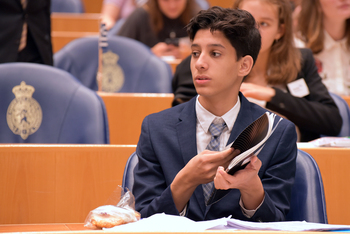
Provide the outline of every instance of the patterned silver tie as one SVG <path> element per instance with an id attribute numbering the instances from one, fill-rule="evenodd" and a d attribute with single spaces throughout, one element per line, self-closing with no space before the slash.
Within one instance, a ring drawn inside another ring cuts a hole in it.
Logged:
<path id="1" fill-rule="evenodd" d="M 218 151 L 219 151 L 220 143 L 220 136 L 223 131 L 227 126 L 223 119 L 221 118 L 217 118 L 215 119 L 214 119 L 209 128 L 209 132 L 210 132 L 212 136 L 211 140 L 206 148 L 207 150 Z M 202 184 L 205 200 L 205 202 L 207 202 L 209 198 L 211 193 L 214 186 L 214 182 L 210 182 L 206 184 Z"/>

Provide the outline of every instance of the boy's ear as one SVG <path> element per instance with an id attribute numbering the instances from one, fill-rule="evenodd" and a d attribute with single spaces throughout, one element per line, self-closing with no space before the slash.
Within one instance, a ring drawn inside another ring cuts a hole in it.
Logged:
<path id="1" fill-rule="evenodd" d="M 254 62 L 252 57 L 248 55 L 245 56 L 241 58 L 238 74 L 238 75 L 244 77 L 249 74 L 253 66 L 253 64 Z"/>

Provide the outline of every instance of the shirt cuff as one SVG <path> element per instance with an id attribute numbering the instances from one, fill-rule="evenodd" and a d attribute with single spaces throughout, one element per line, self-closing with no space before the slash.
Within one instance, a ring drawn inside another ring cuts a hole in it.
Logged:
<path id="1" fill-rule="evenodd" d="M 245 209 L 243 203 L 241 199 L 240 198 L 239 204 L 241 208 L 242 212 L 247 218 L 251 218 L 259 208 L 260 208 L 264 201 L 265 197 L 265 195 L 262 201 L 259 205 L 255 210 L 249 210 Z"/>
<path id="2" fill-rule="evenodd" d="M 187 203 L 186 205 L 182 211 L 181 211 L 179 215 L 184 217 L 186 215 L 187 207 Z"/>

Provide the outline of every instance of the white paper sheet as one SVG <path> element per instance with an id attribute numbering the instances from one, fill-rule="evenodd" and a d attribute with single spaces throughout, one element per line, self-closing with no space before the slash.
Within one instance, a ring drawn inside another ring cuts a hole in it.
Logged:
<path id="1" fill-rule="evenodd" d="M 288 231 L 319 231 L 342 230 L 350 230 L 350 225 L 335 225 L 327 224 L 313 223 L 302 221 L 296 221 L 274 222 L 253 222 L 243 221 L 235 219 L 229 219 L 227 225 L 228 230 L 231 227 L 235 229 L 246 230 L 265 230 Z"/>
<path id="2" fill-rule="evenodd" d="M 204 231 L 212 227 L 223 225 L 226 225 L 229 218 L 225 218 L 208 221 L 195 222 L 185 217 L 172 215 L 167 215 L 163 213 L 161 214 L 156 214 L 149 217 L 141 219 L 141 220 L 136 222 L 104 229 L 106 231 L 118 231 L 129 232 L 127 231 L 136 232 L 143 231 L 156 232 L 199 232 Z"/>

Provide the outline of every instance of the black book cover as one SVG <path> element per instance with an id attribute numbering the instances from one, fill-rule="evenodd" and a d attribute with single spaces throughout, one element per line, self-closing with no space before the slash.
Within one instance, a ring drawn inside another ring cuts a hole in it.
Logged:
<path id="1" fill-rule="evenodd" d="M 266 112 L 261 116 L 253 122 L 240 133 L 234 142 L 228 145 L 228 146 L 240 151 L 240 153 L 231 160 L 231 162 L 226 170 L 227 173 L 232 175 L 239 170 L 244 169 L 249 162 L 252 155 L 258 155 L 258 154 L 264 145 L 265 142 L 273 132 L 277 125 L 277 123 L 274 129 L 272 128 L 274 121 L 276 115 L 272 113 Z M 230 190 L 218 190 L 214 188 L 212 194 L 207 202 L 207 206 L 218 201 L 226 195 Z"/>

